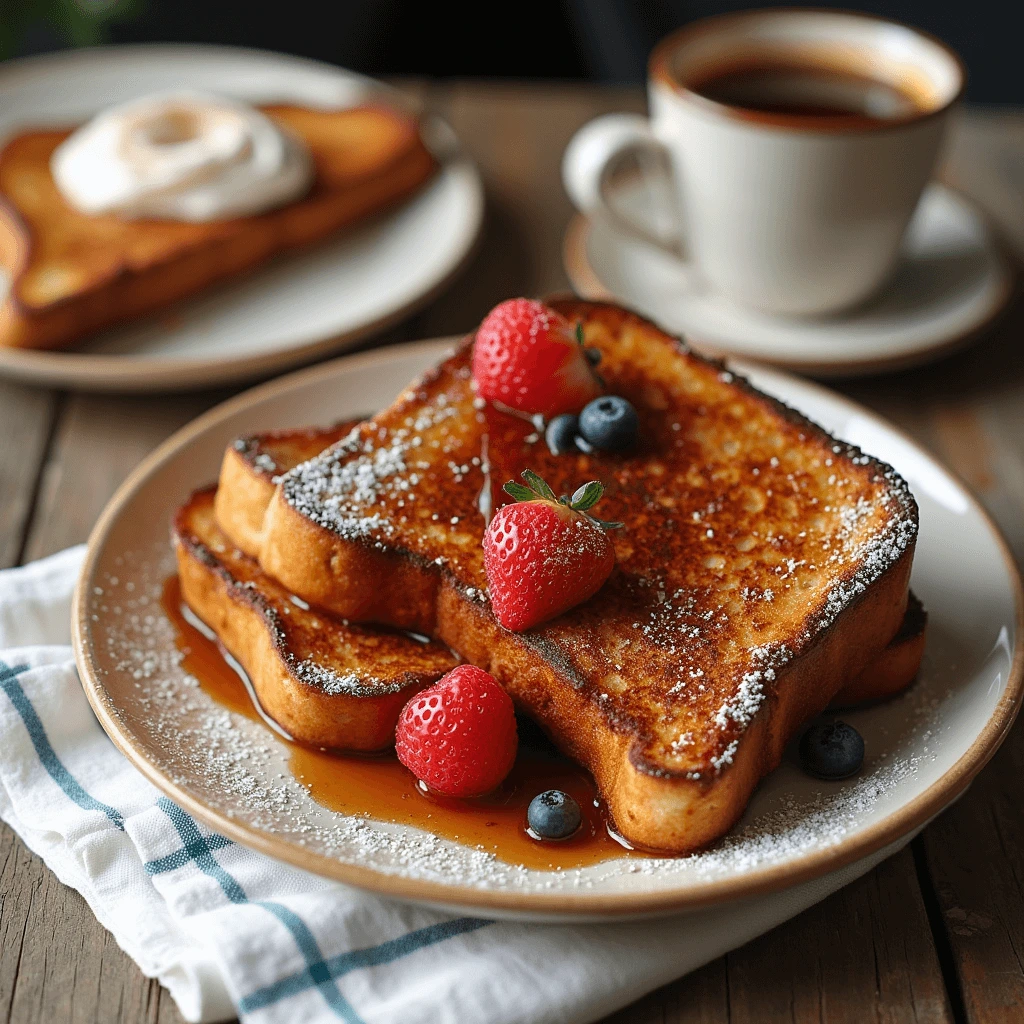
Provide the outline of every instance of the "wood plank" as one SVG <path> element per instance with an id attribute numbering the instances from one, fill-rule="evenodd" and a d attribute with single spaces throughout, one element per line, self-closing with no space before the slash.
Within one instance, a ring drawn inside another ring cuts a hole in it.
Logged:
<path id="1" fill-rule="evenodd" d="M 802 914 L 798 919 L 729 955 L 730 1021 L 740 1024 L 788 1018 L 796 1022 L 820 1021 L 855 1024 L 867 1020 L 893 1022 L 953 1020 L 909 849 L 905 850 L 858 881 Z"/>
<path id="2" fill-rule="evenodd" d="M 729 1020 L 729 989 L 726 957 L 721 957 L 697 971 L 675 982 L 668 984 L 609 1017 L 605 1018 L 602 1024 L 721 1024 Z"/>
<path id="3" fill-rule="evenodd" d="M 41 477 L 39 495 L 25 547 L 25 561 L 41 557 L 85 540 L 100 512 L 119 484 L 144 456 L 185 423 L 226 396 L 222 393 L 153 397 L 94 396 L 84 395 L 70 397 L 62 411 Z"/>
<path id="4" fill-rule="evenodd" d="M 944 814 L 925 832 L 924 845 L 928 865 L 956 968 L 967 1020 L 973 1024 L 1020 1021 L 1024 998 L 1024 821 L 1020 810 L 1024 796 L 1024 742 L 1018 727 L 965 797 Z"/>
<path id="5" fill-rule="evenodd" d="M 146 979 L 97 921 L 78 892 L 66 887 L 6 827 L 0 826 L 0 949 L 0 1019 L 11 1024 L 93 1024 L 97 1022 L 144 1022 L 148 1024 L 179 1024 L 183 1020 L 169 994 L 154 980 Z"/>
<path id="6" fill-rule="evenodd" d="M 798 1024 L 827 1021 L 831 1024 L 859 1024 L 867 1020 L 888 1024 L 921 1021 L 952 1024 L 952 1015 L 916 877 L 911 851 L 907 849 L 844 889 L 785 924 L 688 977 L 667 986 L 606 1020 L 605 1024 L 705 1024 L 728 1021 L 732 1024 L 752 1024 L 788 1020 Z"/>
<path id="7" fill-rule="evenodd" d="M 25 532 L 31 515 L 40 465 L 44 457 L 57 404 L 57 396 L 52 392 L 0 381 L 0 495 L 0 569 L 17 563 L 23 545 Z"/>

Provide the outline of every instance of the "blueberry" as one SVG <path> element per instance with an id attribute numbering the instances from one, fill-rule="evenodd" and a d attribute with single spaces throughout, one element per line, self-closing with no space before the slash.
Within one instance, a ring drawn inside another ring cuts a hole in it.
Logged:
<path id="1" fill-rule="evenodd" d="M 545 434 L 546 441 L 552 454 L 561 455 L 573 450 L 578 431 L 578 416 L 567 413 L 556 416 L 549 422 Z"/>
<path id="2" fill-rule="evenodd" d="M 619 396 L 609 395 L 595 399 L 585 406 L 579 417 L 579 431 L 584 440 L 597 449 L 619 453 L 627 453 L 636 447 L 638 436 L 639 422 L 636 410 L 629 401 Z"/>
<path id="3" fill-rule="evenodd" d="M 579 829 L 582 818 L 580 806 L 572 796 L 560 790 L 548 790 L 534 797 L 529 806 L 527 816 L 528 824 L 533 833 L 544 839 L 564 839 L 570 837 Z"/>
<path id="4" fill-rule="evenodd" d="M 842 779 L 853 775 L 861 768 L 865 750 L 863 738 L 855 728 L 839 720 L 815 723 L 806 731 L 800 741 L 799 752 L 804 770 L 816 777 L 828 780 Z"/>

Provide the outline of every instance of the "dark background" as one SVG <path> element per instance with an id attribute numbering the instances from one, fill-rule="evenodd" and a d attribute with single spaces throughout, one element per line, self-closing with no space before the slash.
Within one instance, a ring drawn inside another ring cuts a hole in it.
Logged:
<path id="1" fill-rule="evenodd" d="M 232 43 L 310 56 L 373 74 L 580 79 L 618 83 L 642 83 L 646 56 L 655 41 L 674 27 L 703 16 L 758 5 L 730 0 L 551 0 L 543 4 L 511 0 L 453 4 L 391 0 L 281 0 L 277 2 L 226 0 L 0 0 L 0 54 L 13 55 L 45 51 L 76 43 L 156 41 Z M 856 6 L 928 29 L 960 50 L 970 71 L 969 99 L 979 102 L 1024 104 L 1024 81 L 1021 53 L 1024 42 L 1024 4 L 1019 0 L 858 0 L 843 4 L 819 0 L 814 6 Z"/>

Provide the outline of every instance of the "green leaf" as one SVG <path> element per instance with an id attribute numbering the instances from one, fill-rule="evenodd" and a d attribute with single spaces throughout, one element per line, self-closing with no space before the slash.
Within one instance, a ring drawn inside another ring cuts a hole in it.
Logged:
<path id="1" fill-rule="evenodd" d="M 600 500 L 604 493 L 604 486 L 600 481 L 594 480 L 580 486 L 572 496 L 570 504 L 574 510 L 585 512 L 591 508 Z"/>
<path id="2" fill-rule="evenodd" d="M 577 341 L 581 347 L 584 345 L 585 337 L 583 325 L 582 321 L 577 321 L 575 329 L 575 336 Z"/>
<path id="3" fill-rule="evenodd" d="M 526 469 L 521 473 L 522 477 L 527 483 L 532 490 L 536 492 L 536 495 L 547 499 L 553 501 L 557 500 L 554 492 L 548 484 L 537 474 L 531 470 Z"/>
<path id="4" fill-rule="evenodd" d="M 538 495 L 529 488 L 514 481 L 510 481 L 504 484 L 503 490 L 517 501 L 527 501 L 534 500 Z"/>
<path id="5" fill-rule="evenodd" d="M 602 520 L 588 515 L 588 519 L 603 530 L 611 530 L 624 528 L 625 523 L 619 522 Z"/>

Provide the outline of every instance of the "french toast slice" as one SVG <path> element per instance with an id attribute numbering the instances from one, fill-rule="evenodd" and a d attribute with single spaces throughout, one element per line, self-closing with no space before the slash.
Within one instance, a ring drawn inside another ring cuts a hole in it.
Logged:
<path id="1" fill-rule="evenodd" d="M 903 620 L 917 529 L 917 506 L 905 483 L 891 468 L 847 445 L 629 311 L 607 304 L 562 299 L 552 305 L 583 328 L 586 346 L 598 348 L 608 391 L 628 397 L 640 414 L 642 451 L 632 458 L 597 453 L 551 456 L 533 422 L 476 400 L 471 383 L 469 341 L 347 438 L 284 476 L 269 506 L 259 559 L 264 569 L 305 600 L 356 621 L 382 622 L 439 637 L 467 660 L 489 670 L 564 752 L 589 768 L 619 830 L 633 844 L 679 852 L 697 849 L 725 833 L 741 815 L 758 780 L 778 764 L 789 738 L 884 650 Z M 601 517 L 626 523 L 612 534 L 618 568 L 596 596 L 541 627 L 519 634 L 498 627 L 489 607 L 481 544 L 489 512 L 502 501 L 501 486 L 528 467 L 563 494 L 590 478 L 606 484 Z"/>
<path id="2" fill-rule="evenodd" d="M 267 432 L 238 438 L 227 447 L 222 463 L 215 500 L 215 513 L 219 527 L 239 550 L 252 557 L 258 557 L 266 512 L 280 478 L 285 472 L 323 452 L 327 447 L 348 435 L 361 420 L 355 419 L 327 428 L 302 428 Z"/>
<path id="3" fill-rule="evenodd" d="M 398 632 L 358 626 L 323 615 L 289 593 L 260 570 L 258 563 L 235 548 L 217 526 L 214 513 L 214 489 L 196 492 L 175 515 L 173 533 L 182 597 L 195 614 L 215 632 L 223 646 L 243 666 L 263 710 L 295 740 L 318 747 L 374 752 L 392 745 L 400 711 L 413 694 L 436 681 L 459 662 L 446 647 L 436 642 L 420 640 Z"/>
<path id="4" fill-rule="evenodd" d="M 157 220 L 133 221 L 81 214 L 64 200 L 49 171 L 50 156 L 70 130 L 27 131 L 10 139 L 0 152 L 0 264 L 10 272 L 11 286 L 0 308 L 0 345 L 31 348 L 59 348 L 104 328 L 148 314 L 212 284 L 253 269 L 279 253 L 313 244 L 392 206 L 418 189 L 436 170 L 436 161 L 424 144 L 414 117 L 381 105 L 367 105 L 341 110 L 326 110 L 281 105 L 262 108 L 266 114 L 299 136 L 309 148 L 315 165 L 315 182 L 306 197 L 261 215 L 204 223 Z"/>
<path id="5" fill-rule="evenodd" d="M 258 557 L 266 512 L 280 478 L 285 472 L 314 457 L 349 434 L 362 420 L 354 419 L 326 428 L 300 428 L 267 432 L 239 437 L 226 448 L 215 501 L 217 523 L 231 542 L 246 554 Z M 844 708 L 893 696 L 910 685 L 916 678 L 924 652 L 927 615 L 919 599 L 910 591 L 905 615 L 897 633 L 884 650 L 859 676 L 846 684 L 833 701 L 833 706 Z"/>
<path id="6" fill-rule="evenodd" d="M 896 634 L 880 655 L 857 677 L 845 684 L 833 700 L 833 707 L 847 708 L 891 697 L 906 689 L 917 677 L 925 650 L 927 614 L 919 598 L 910 590 L 904 617 Z"/>

